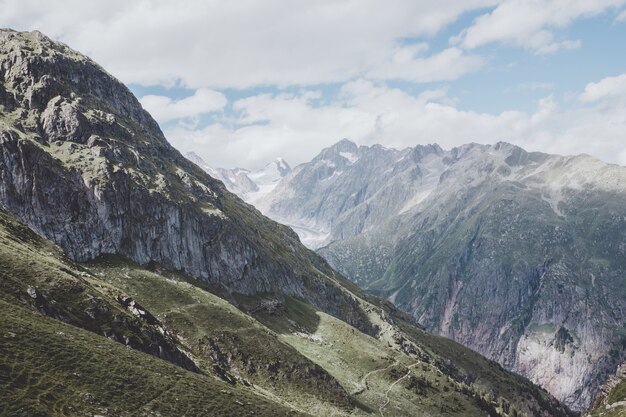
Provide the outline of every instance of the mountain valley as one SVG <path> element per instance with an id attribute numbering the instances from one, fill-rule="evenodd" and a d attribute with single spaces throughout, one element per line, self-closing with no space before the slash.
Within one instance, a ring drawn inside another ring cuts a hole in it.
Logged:
<path id="1" fill-rule="evenodd" d="M 0 325 L 0 413 L 13 416 L 82 415 L 329 415 L 572 416 L 576 415 L 541 387 L 450 339 L 430 334 L 412 318 L 384 299 L 369 295 L 334 270 L 322 257 L 303 246 L 291 228 L 276 223 L 228 191 L 224 184 L 184 157 L 168 143 L 159 127 L 128 89 L 89 58 L 38 32 L 19 32 L 0 29 L 0 308 L 4 319 Z M 273 186 L 276 177 L 250 175 L 253 180 Z"/>

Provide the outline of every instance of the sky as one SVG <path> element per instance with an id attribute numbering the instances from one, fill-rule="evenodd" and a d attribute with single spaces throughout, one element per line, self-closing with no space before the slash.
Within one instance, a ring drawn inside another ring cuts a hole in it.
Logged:
<path id="1" fill-rule="evenodd" d="M 346 137 L 363 146 L 377 143 L 396 149 L 435 142 L 447 149 L 470 142 L 484 143 L 511 142 L 528 150 L 562 154 L 588 153 L 610 163 L 626 164 L 626 0 L 461 0 L 457 1 L 403 0 L 204 0 L 168 1 L 0 0 L 0 26 L 21 30 L 38 30 L 91 57 L 135 92 L 143 107 L 157 120 L 169 141 L 182 152 L 194 151 L 215 167 L 241 167 L 255 169 L 280 156 L 293 166 L 310 160 L 322 149 Z"/>

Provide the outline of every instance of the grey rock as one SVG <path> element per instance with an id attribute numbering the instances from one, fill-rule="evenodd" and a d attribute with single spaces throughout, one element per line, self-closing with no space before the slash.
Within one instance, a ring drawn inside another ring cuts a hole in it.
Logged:
<path id="1" fill-rule="evenodd" d="M 27 293 L 31 298 L 36 300 L 36 299 L 40 297 L 40 295 L 38 291 L 35 287 L 31 286 L 30 285 L 27 289 Z"/>

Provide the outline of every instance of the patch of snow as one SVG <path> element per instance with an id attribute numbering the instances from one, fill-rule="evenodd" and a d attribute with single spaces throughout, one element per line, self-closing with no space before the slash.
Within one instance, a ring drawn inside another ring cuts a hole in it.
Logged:
<path id="1" fill-rule="evenodd" d="M 563 213 L 559 208 L 558 205 L 564 200 L 561 189 L 551 189 L 546 192 L 542 192 L 541 197 L 543 201 L 547 202 L 555 213 L 560 217 L 565 217 Z"/>
<path id="2" fill-rule="evenodd" d="M 285 223 L 289 226 L 297 233 L 302 243 L 307 247 L 311 249 L 317 249 L 325 245 L 327 241 L 330 236 L 330 232 L 326 232 L 319 230 L 300 225 L 291 224 Z"/>
<path id="3" fill-rule="evenodd" d="M 395 301 L 397 296 L 402 288 L 400 288 L 394 292 L 389 298 L 388 296 L 388 301 L 389 301 L 395 305 Z"/>
<path id="4" fill-rule="evenodd" d="M 346 159 L 352 164 L 354 164 L 357 160 L 358 162 L 359 157 L 350 152 L 340 152 L 339 155 Z"/>
<path id="5" fill-rule="evenodd" d="M 273 220 L 288 226 L 292 228 L 298 235 L 302 243 L 307 247 L 314 250 L 326 245 L 330 236 L 330 231 L 324 230 L 326 229 L 318 225 L 312 220 L 308 221 L 304 220 L 296 221 L 289 219 L 273 217 Z"/>
<path id="6" fill-rule="evenodd" d="M 253 204 L 260 200 L 262 198 L 270 193 L 278 185 L 279 181 L 263 184 L 257 183 L 258 191 L 253 192 L 248 194 L 244 196 L 244 200 L 248 203 Z"/>
<path id="7" fill-rule="evenodd" d="M 318 165 L 319 164 L 325 165 L 331 168 L 335 168 L 336 166 L 336 164 L 331 161 L 325 159 L 321 159 L 323 160 L 318 161 Z"/>
<path id="8" fill-rule="evenodd" d="M 344 172 L 342 171 L 334 171 L 332 175 L 328 177 L 321 180 L 322 181 L 327 181 L 331 179 L 341 175 Z"/>

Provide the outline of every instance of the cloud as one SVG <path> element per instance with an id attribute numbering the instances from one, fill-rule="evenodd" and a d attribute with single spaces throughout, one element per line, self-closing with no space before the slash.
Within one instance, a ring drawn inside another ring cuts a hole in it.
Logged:
<path id="1" fill-rule="evenodd" d="M 223 93 L 207 89 L 198 89 L 192 96 L 178 100 L 173 100 L 167 96 L 153 95 L 145 95 L 140 100 L 143 107 L 160 123 L 178 119 L 195 117 L 204 114 L 223 110 L 227 103 L 227 100 Z"/>
<path id="2" fill-rule="evenodd" d="M 191 88 L 245 88 L 263 85 L 287 86 L 342 82 L 363 76 L 366 72 L 382 68 L 399 78 L 405 76 L 411 80 L 416 78 L 412 71 L 419 60 L 407 68 L 401 61 L 394 70 L 394 51 L 405 40 L 432 36 L 466 12 L 494 4 L 496 0 L 478 0 L 433 2 L 429 0 L 396 0 L 391 7 L 385 0 L 324 0 L 309 2 L 293 2 L 277 0 L 254 0 L 220 1 L 189 0 L 178 2 L 160 0 L 142 1 L 111 0 L 92 4 L 79 0 L 61 0 L 57 2 L 45 2 L 34 0 L 3 0 L 0 26 L 24 30 L 38 29 L 52 37 L 63 41 L 93 58 L 124 82 L 145 85 L 180 85 Z M 452 50 L 432 59 L 450 59 L 456 52 Z M 448 72 L 446 79 L 454 76 L 454 72 Z M 433 74 L 427 73 L 426 78 L 433 78 Z"/>
<path id="3" fill-rule="evenodd" d="M 582 102 L 593 102 L 604 99 L 619 97 L 626 97 L 626 73 L 620 75 L 611 77 L 607 77 L 597 82 L 588 83 L 583 92 L 579 97 Z"/>
<path id="4" fill-rule="evenodd" d="M 38 29 L 88 55 L 127 84 L 178 86 L 197 91 L 191 96 L 179 100 L 160 95 L 145 95 L 140 102 L 164 125 L 168 138 L 181 150 L 195 150 L 216 166 L 257 166 L 280 155 L 294 163 L 303 162 L 344 136 L 362 143 L 401 147 L 436 141 L 446 148 L 472 141 L 485 142 L 508 140 L 530 149 L 561 153 L 590 153 L 612 162 L 623 161 L 626 123 L 622 75 L 590 83 L 579 95 L 581 108 L 562 108 L 558 82 L 530 111 L 508 110 L 492 113 L 463 109 L 463 97 L 450 96 L 441 84 L 416 89 L 415 83 L 452 81 L 474 71 L 485 70 L 482 76 L 454 86 L 477 97 L 484 87 L 487 101 L 493 88 L 500 88 L 494 67 L 500 65 L 499 48 L 479 49 L 487 45 L 513 45 L 541 55 L 582 47 L 581 41 L 562 35 L 574 21 L 615 10 L 616 21 L 626 21 L 626 10 L 618 14 L 626 0 L 399 0 L 390 3 L 383 0 L 319 0 L 312 2 L 292 2 L 281 0 L 189 0 L 179 3 L 164 0 L 88 2 L 80 0 L 39 1 L 35 0 L 0 0 L 0 26 L 24 30 Z M 448 38 L 447 28 L 467 13 L 480 14 L 448 44 L 439 48 L 441 37 Z M 213 124 L 198 130 L 196 121 L 211 112 L 221 112 Z M 550 89 L 550 84 L 529 84 L 528 90 Z M 529 80 L 507 76 L 513 87 Z M 227 102 L 224 93 L 231 97 L 251 96 Z"/>
<path id="5" fill-rule="evenodd" d="M 484 64 L 484 59 L 476 55 L 468 55 L 458 48 L 452 47 L 430 56 L 424 57 L 418 54 L 423 50 L 412 47 L 402 47 L 395 52 L 392 60 L 368 72 L 367 77 L 375 79 L 396 79 L 412 81 L 418 83 L 455 80 L 468 73 L 478 70 Z"/>
<path id="6" fill-rule="evenodd" d="M 416 96 L 396 88 L 391 88 L 382 83 L 362 79 L 344 84 L 335 100 L 321 105 L 316 99 L 319 95 L 314 91 L 304 91 L 293 94 L 261 94 L 236 101 L 233 105 L 240 115 L 235 124 L 217 123 L 198 131 L 179 126 L 166 130 L 166 136 L 182 151 L 195 150 L 215 166 L 231 166 L 258 167 L 280 155 L 293 164 L 308 161 L 324 147 L 332 144 L 345 136 L 361 144 L 379 143 L 389 147 L 400 148 L 436 142 L 445 148 L 457 146 L 470 142 L 493 143 L 502 140 L 517 144 L 527 149 L 562 154 L 589 153 L 610 162 L 623 162 L 618 156 L 626 151 L 623 136 L 626 126 L 626 106 L 608 106 L 586 107 L 574 110 L 561 108 L 556 98 L 550 95 L 539 100 L 533 112 L 511 110 L 493 114 L 459 109 L 454 98 L 447 96 L 444 90 L 428 90 Z"/>
<path id="7" fill-rule="evenodd" d="M 583 43 L 579 40 L 564 40 L 566 41 L 554 42 L 549 42 L 545 44 L 541 45 L 537 45 L 535 51 L 538 55 L 542 55 L 554 53 L 560 50 L 568 50 L 579 49 Z"/>
<path id="8" fill-rule="evenodd" d="M 505 0 L 493 10 L 476 18 L 472 25 L 466 29 L 458 36 L 451 39 L 451 43 L 460 45 L 466 48 L 471 49 L 494 42 L 501 42 L 522 47 L 539 54 L 553 53 L 562 49 L 572 49 L 579 48 L 582 44 L 577 40 L 555 40 L 554 30 L 568 26 L 575 20 L 600 14 L 608 9 L 617 7 L 626 4 L 625 0 L 515 0 Z"/>

